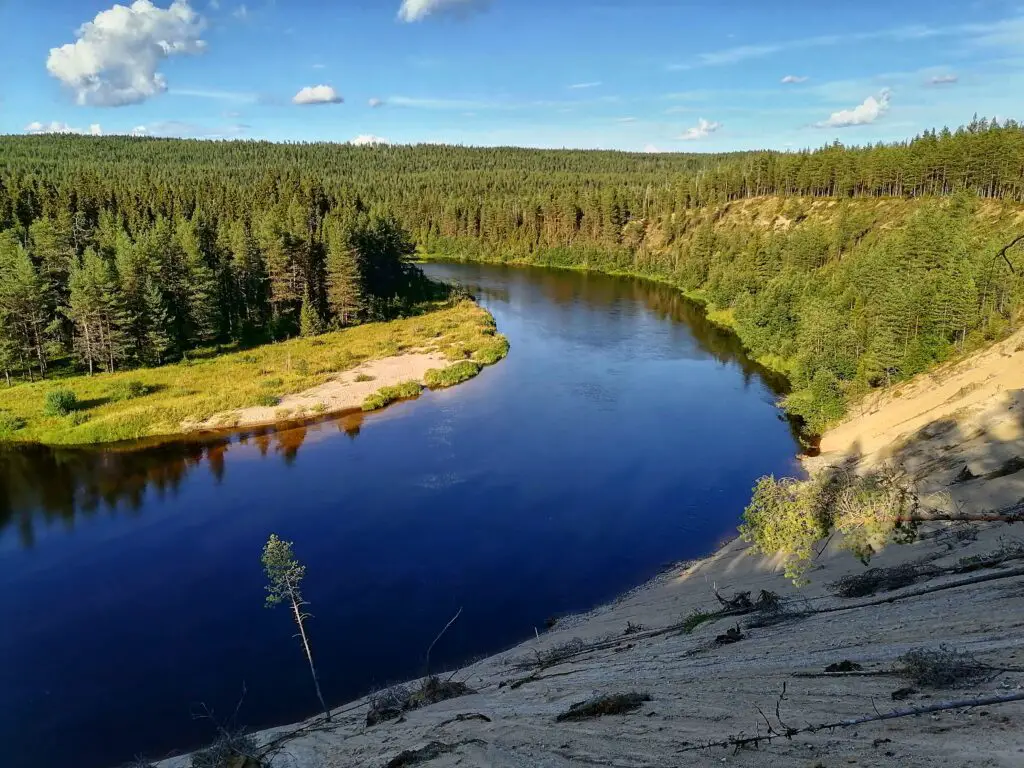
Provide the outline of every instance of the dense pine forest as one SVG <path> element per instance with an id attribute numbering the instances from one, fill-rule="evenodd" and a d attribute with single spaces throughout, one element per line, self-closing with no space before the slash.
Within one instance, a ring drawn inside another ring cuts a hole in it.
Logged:
<path id="1" fill-rule="evenodd" d="M 834 144 L 815 151 L 644 155 L 626 153 L 482 148 L 216 142 L 124 137 L 38 136 L 0 137 L 0 367 L 12 381 L 46 375 L 56 361 L 93 372 L 177 360 L 197 346 L 281 338 L 400 314 L 429 289 L 407 259 L 414 251 L 454 257 L 583 267 L 659 277 L 708 303 L 713 316 L 733 326 L 753 353 L 787 373 L 795 389 L 787 404 L 816 430 L 840 416 L 850 398 L 1005 334 L 1018 322 L 1024 291 L 1012 242 L 1024 229 L 1024 129 L 1015 123 L 979 120 L 955 131 L 927 132 L 905 143 L 854 148 Z"/>

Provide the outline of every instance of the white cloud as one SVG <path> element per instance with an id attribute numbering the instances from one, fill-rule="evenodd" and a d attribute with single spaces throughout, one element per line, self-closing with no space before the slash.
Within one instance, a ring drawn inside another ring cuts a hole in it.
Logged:
<path id="1" fill-rule="evenodd" d="M 332 86 L 327 85 L 305 86 L 293 97 L 292 102 L 299 105 L 326 104 L 333 104 L 342 103 L 343 99 Z"/>
<path id="2" fill-rule="evenodd" d="M 134 136 L 145 136 L 149 134 L 149 129 L 144 125 L 138 125 L 133 128 L 129 133 L 129 135 Z"/>
<path id="3" fill-rule="evenodd" d="M 932 77 L 929 81 L 929 85 L 948 85 L 958 83 L 959 77 L 955 74 L 946 74 L 944 75 L 939 75 Z"/>
<path id="4" fill-rule="evenodd" d="M 377 108 L 385 105 L 385 100 L 375 97 L 368 99 L 368 105 L 372 108 Z"/>
<path id="5" fill-rule="evenodd" d="M 244 20 L 248 18 L 249 14 L 249 10 L 245 4 L 239 4 L 232 13 L 233 17 L 239 20 Z"/>
<path id="6" fill-rule="evenodd" d="M 884 89 L 876 96 L 870 96 L 859 105 L 851 109 L 838 111 L 831 114 L 829 118 L 816 124 L 819 128 L 837 128 L 864 125 L 873 123 L 883 116 L 890 110 L 891 93 L 888 89 Z"/>
<path id="7" fill-rule="evenodd" d="M 780 82 L 783 84 L 797 84 L 805 82 L 809 79 L 807 76 L 787 75 L 782 78 Z"/>
<path id="8" fill-rule="evenodd" d="M 650 143 L 649 143 L 644 146 L 643 151 L 645 153 L 660 153 L 662 150 L 655 145 Z"/>
<path id="9" fill-rule="evenodd" d="M 83 24 L 76 32 L 77 41 L 50 50 L 46 66 L 49 72 L 72 90 L 77 104 L 85 106 L 117 106 L 141 102 L 167 90 L 166 79 L 156 68 L 168 57 L 183 54 L 199 54 L 207 45 L 199 37 L 204 25 L 202 18 L 189 6 L 187 0 L 176 0 L 166 9 L 161 9 L 148 0 L 136 0 L 130 6 L 118 5 L 97 14 L 93 21 Z"/>
<path id="10" fill-rule="evenodd" d="M 623 123 L 631 123 L 636 121 L 636 118 L 632 116 L 628 116 L 624 117 L 618 118 L 617 117 L 616 122 Z"/>
<path id="11" fill-rule="evenodd" d="M 388 140 L 384 138 L 368 134 L 363 134 L 351 139 L 349 143 L 355 146 L 370 146 L 391 144 Z"/>
<path id="12" fill-rule="evenodd" d="M 701 140 L 707 137 L 721 128 L 722 124 L 718 122 L 709 121 L 701 117 L 695 126 L 688 129 L 681 135 L 677 139 L 685 141 Z"/>
<path id="13" fill-rule="evenodd" d="M 317 70 L 321 70 L 326 68 L 326 65 L 322 63 L 316 63 L 312 65 L 312 68 Z"/>
<path id="14" fill-rule="evenodd" d="M 579 90 L 582 89 L 588 89 L 598 87 L 602 85 L 602 81 L 594 81 L 592 82 L 585 82 L 573 84 L 567 87 L 571 89 Z"/>
<path id="15" fill-rule="evenodd" d="M 77 128 L 63 122 L 57 121 L 52 121 L 48 123 L 43 123 L 39 121 L 34 121 L 25 126 L 24 131 L 29 134 L 37 135 L 46 134 L 86 134 L 94 136 L 98 136 L 102 135 L 102 129 L 100 124 L 91 124 L 88 128 L 84 129 Z"/>
<path id="16" fill-rule="evenodd" d="M 458 11 L 467 12 L 489 4 L 489 0 L 403 0 L 398 13 L 399 19 L 405 22 L 417 22 L 436 12 L 449 11 Z"/>

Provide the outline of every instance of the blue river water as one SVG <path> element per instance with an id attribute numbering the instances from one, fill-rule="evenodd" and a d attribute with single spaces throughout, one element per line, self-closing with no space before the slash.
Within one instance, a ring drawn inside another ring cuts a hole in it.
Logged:
<path id="1" fill-rule="evenodd" d="M 775 403 L 782 385 L 747 359 L 735 339 L 707 324 L 700 310 L 666 286 L 591 274 L 482 265 L 431 264 L 430 275 L 463 283 L 491 311 L 512 345 L 509 357 L 466 384 L 369 415 L 356 414 L 312 424 L 128 450 L 3 449 L 0 453 L 0 733 L 7 768 L 109 768 L 141 754 L 156 758 L 209 741 L 215 733 L 205 711 L 226 722 L 244 691 L 236 722 L 254 729 L 299 720 L 318 709 L 307 668 L 286 609 L 265 610 L 259 551 L 272 531 L 291 541 L 307 569 L 308 628 L 325 695 L 333 706 L 380 686 L 423 674 L 427 646 L 458 608 L 463 614 L 431 654 L 435 670 L 500 650 L 533 635 L 551 617 L 590 608 L 648 579 L 670 562 L 700 556 L 733 535 L 754 481 L 762 474 L 793 472 L 798 443 Z"/>

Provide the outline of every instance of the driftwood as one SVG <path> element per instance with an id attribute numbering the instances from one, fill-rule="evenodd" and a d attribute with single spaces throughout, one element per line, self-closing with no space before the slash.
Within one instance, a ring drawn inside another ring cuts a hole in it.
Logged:
<path id="1" fill-rule="evenodd" d="M 776 705 L 776 718 L 777 724 L 773 724 L 764 713 L 759 711 L 768 728 L 767 733 L 748 737 L 738 735 L 686 747 L 680 750 L 685 752 L 706 750 L 717 747 L 724 748 L 732 747 L 738 750 L 742 748 L 759 746 L 762 742 L 769 743 L 780 738 L 790 739 L 801 734 L 811 734 L 821 731 L 852 727 L 864 724 L 956 709 L 967 709 L 980 706 L 989 706 L 1024 700 L 1024 692 L 979 697 L 940 702 L 923 706 L 896 710 L 853 718 L 795 728 L 786 725 L 780 714 L 780 706 L 785 697 L 785 685 Z"/>

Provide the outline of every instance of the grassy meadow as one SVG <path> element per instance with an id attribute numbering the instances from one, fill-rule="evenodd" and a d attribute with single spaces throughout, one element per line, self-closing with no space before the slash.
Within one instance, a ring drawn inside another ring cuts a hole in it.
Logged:
<path id="1" fill-rule="evenodd" d="M 508 342 L 497 334 L 492 316 L 473 302 L 464 299 L 454 303 L 439 303 L 424 314 L 383 323 L 371 323 L 333 332 L 226 353 L 193 354 L 189 360 L 160 367 L 129 370 L 112 374 L 75 375 L 0 388 L 0 441 L 33 442 L 55 445 L 83 445 L 176 434 L 216 414 L 256 405 L 272 405 L 283 396 L 323 384 L 331 375 L 354 368 L 364 362 L 414 351 L 439 351 L 454 362 L 472 359 L 488 364 L 504 356 Z M 70 404 L 66 392 L 74 393 Z"/>

